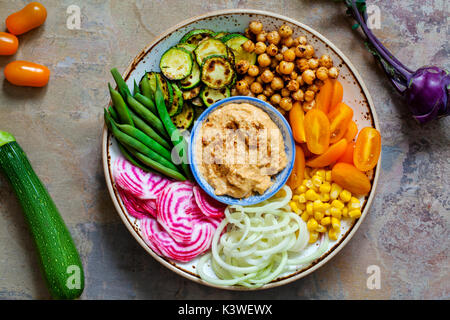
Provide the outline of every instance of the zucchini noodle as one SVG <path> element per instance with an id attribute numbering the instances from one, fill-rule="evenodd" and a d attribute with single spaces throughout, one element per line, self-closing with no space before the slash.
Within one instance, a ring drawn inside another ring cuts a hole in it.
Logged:
<path id="1" fill-rule="evenodd" d="M 288 204 L 292 196 L 292 190 L 286 185 L 275 196 L 257 205 L 245 207 L 236 205 L 227 207 L 225 211 L 225 218 L 219 225 L 212 239 L 211 252 L 203 256 L 199 261 L 197 270 L 202 279 L 216 285 L 239 285 L 251 288 L 259 287 L 275 279 L 283 273 L 309 263 L 321 256 L 328 249 L 328 240 L 327 236 L 322 236 L 321 243 L 318 249 L 310 255 L 304 256 L 304 250 L 308 244 L 309 234 L 305 223 L 297 214 L 293 213 Z M 215 276 L 208 275 L 205 271 L 205 266 L 208 261 Z"/>

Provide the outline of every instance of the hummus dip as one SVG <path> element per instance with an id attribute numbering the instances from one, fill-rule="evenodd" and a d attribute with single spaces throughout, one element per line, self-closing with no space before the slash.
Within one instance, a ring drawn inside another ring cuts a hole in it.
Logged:
<path id="1" fill-rule="evenodd" d="M 200 127 L 195 145 L 195 157 L 200 173 L 213 188 L 216 195 L 226 195 L 236 198 L 244 198 L 256 194 L 262 194 L 273 184 L 272 176 L 283 170 L 287 164 L 284 141 L 280 130 L 265 111 L 251 104 L 245 103 L 230 103 L 212 112 L 205 120 Z"/>

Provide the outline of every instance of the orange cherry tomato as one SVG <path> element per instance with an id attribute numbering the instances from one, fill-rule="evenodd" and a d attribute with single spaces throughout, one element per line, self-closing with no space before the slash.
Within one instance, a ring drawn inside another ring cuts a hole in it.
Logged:
<path id="1" fill-rule="evenodd" d="M 300 186 L 302 183 L 304 178 L 305 162 L 305 157 L 302 148 L 298 145 L 296 145 L 295 148 L 295 159 L 293 169 L 287 181 L 287 185 L 293 190 Z"/>
<path id="2" fill-rule="evenodd" d="M 356 136 L 358 132 L 358 129 L 356 123 L 353 121 L 351 121 L 348 126 L 346 133 L 344 134 L 344 138 L 348 141 L 352 141 Z"/>
<path id="3" fill-rule="evenodd" d="M 332 112 L 337 105 L 343 100 L 343 87 L 341 83 L 339 81 L 335 80 L 334 81 L 333 94 L 331 100 L 329 110 L 329 112 Z"/>
<path id="4" fill-rule="evenodd" d="M 14 13 L 8 16 L 6 20 L 6 26 L 9 32 L 15 35 L 19 35 L 27 32 L 41 25 L 45 22 L 47 16 L 47 12 L 45 7 L 41 4 L 37 2 L 31 2 L 21 10 Z"/>
<path id="5" fill-rule="evenodd" d="M 362 171 L 367 171 L 375 167 L 379 159 L 381 151 L 381 136 L 379 131 L 374 128 L 368 127 L 364 127 L 360 132 L 356 141 L 355 149 L 353 157 L 353 162 L 356 168 Z"/>
<path id="6" fill-rule="evenodd" d="M 321 154 L 327 150 L 330 142 L 330 123 L 325 113 L 322 111 L 314 108 L 307 112 L 304 119 L 305 135 L 307 146 L 310 151 L 315 154 Z"/>
<path id="7" fill-rule="evenodd" d="M 11 55 L 15 54 L 18 48 L 19 42 L 16 36 L 12 34 L 4 32 L 0 32 L 0 55 Z"/>
<path id="8" fill-rule="evenodd" d="M 301 149 L 302 148 L 304 156 L 305 156 L 305 159 L 312 157 L 315 154 L 311 153 L 311 152 L 308 148 L 306 143 L 301 143 L 303 144 L 300 144 Z"/>
<path id="9" fill-rule="evenodd" d="M 328 115 L 330 123 L 330 143 L 334 143 L 338 141 L 343 137 L 346 132 L 350 122 L 353 116 L 353 111 L 346 103 L 340 102 Z"/>
<path id="10" fill-rule="evenodd" d="M 360 195 L 364 195 L 368 194 L 371 188 L 371 184 L 369 179 L 364 173 L 360 171 L 354 166 L 347 163 L 339 162 L 333 166 L 331 174 L 332 176 L 332 180 L 345 189 L 355 194 Z"/>
<path id="11" fill-rule="evenodd" d="M 356 143 L 352 141 L 353 142 L 348 143 L 345 151 L 342 155 L 337 161 L 339 162 L 343 162 L 348 163 L 353 165 L 353 157 L 355 146 Z"/>
<path id="12" fill-rule="evenodd" d="M 318 156 L 307 161 L 306 165 L 313 168 L 324 167 L 329 165 L 337 161 L 343 154 L 346 150 L 347 146 L 347 142 L 346 139 L 342 139 L 336 143 L 332 145 L 322 154 Z"/>
<path id="13" fill-rule="evenodd" d="M 327 114 L 340 102 L 342 101 L 343 95 L 343 88 L 340 82 L 334 79 L 328 79 L 324 81 L 324 82 L 316 96 L 316 104 L 317 108 Z"/>
<path id="14" fill-rule="evenodd" d="M 307 140 L 305 139 L 304 120 L 304 112 L 301 103 L 297 101 L 297 102 L 294 103 L 292 108 L 289 112 L 289 120 L 291 127 L 294 139 L 297 143 L 303 143 Z"/>
<path id="15" fill-rule="evenodd" d="M 42 87 L 46 85 L 49 80 L 50 72 L 48 68 L 42 65 L 30 62 L 24 61 L 13 61 L 6 66 L 4 70 L 5 78 L 11 83 L 15 85 L 20 86 Z"/>

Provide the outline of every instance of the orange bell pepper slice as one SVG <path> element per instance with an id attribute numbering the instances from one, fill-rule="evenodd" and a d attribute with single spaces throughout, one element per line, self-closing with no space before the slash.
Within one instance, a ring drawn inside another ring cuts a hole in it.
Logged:
<path id="1" fill-rule="evenodd" d="M 289 113 L 289 120 L 291 127 L 294 139 L 297 143 L 302 143 L 306 142 L 304 124 L 304 117 L 305 117 L 303 109 L 301 103 L 297 101 L 297 102 L 294 103 L 292 108 Z"/>
<path id="2" fill-rule="evenodd" d="M 379 131 L 374 128 L 369 127 L 365 127 L 360 132 L 356 141 L 355 149 L 353 157 L 353 162 L 356 168 L 362 171 L 367 171 L 375 167 L 379 159 L 381 151 L 381 136 Z"/>
<path id="3" fill-rule="evenodd" d="M 307 166 L 315 168 L 327 166 L 337 161 L 345 152 L 347 147 L 347 143 L 346 139 L 342 139 L 336 143 L 332 145 L 322 154 L 314 158 L 307 161 L 306 164 Z"/>
<path id="4" fill-rule="evenodd" d="M 353 110 L 345 103 L 341 102 L 328 114 L 330 125 L 330 143 L 334 143 L 338 141 L 343 138 L 346 132 L 349 125 L 350 121 L 352 121 L 353 114 Z"/>
<path id="5" fill-rule="evenodd" d="M 321 154 L 325 152 L 328 148 L 330 141 L 330 123 L 325 113 L 318 109 L 314 108 L 307 112 L 304 119 L 305 135 L 307 146 L 310 151 L 315 154 Z"/>
<path id="6" fill-rule="evenodd" d="M 371 189 L 371 184 L 369 179 L 364 173 L 360 171 L 354 166 L 347 163 L 339 162 L 333 166 L 332 171 L 332 180 L 345 189 L 357 195 L 364 195 L 368 194 Z"/>
<path id="7" fill-rule="evenodd" d="M 304 178 L 305 162 L 305 157 L 303 151 L 303 149 L 298 145 L 296 145 L 295 148 L 295 159 L 293 169 L 286 183 L 293 190 L 300 186 L 302 183 Z"/>

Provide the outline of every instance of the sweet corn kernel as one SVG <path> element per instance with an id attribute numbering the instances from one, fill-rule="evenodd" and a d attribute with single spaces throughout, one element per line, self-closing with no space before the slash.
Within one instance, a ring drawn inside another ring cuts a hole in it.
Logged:
<path id="1" fill-rule="evenodd" d="M 346 202 L 350 201 L 351 197 L 351 192 L 347 190 L 344 190 L 340 193 L 339 197 L 342 201 Z"/>
<path id="2" fill-rule="evenodd" d="M 361 210 L 357 209 L 353 210 L 352 210 L 348 212 L 348 214 L 351 218 L 355 218 L 356 219 L 361 217 Z"/>
<path id="3" fill-rule="evenodd" d="M 331 170 L 327 170 L 329 171 L 326 171 L 325 175 L 325 179 L 327 182 L 331 182 L 332 180 Z"/>
<path id="4" fill-rule="evenodd" d="M 301 215 L 302 220 L 305 222 L 307 222 L 309 220 L 309 216 L 307 212 L 303 212 Z"/>
<path id="5" fill-rule="evenodd" d="M 319 221 L 324 217 L 324 213 L 319 211 L 314 211 L 314 218 L 318 221 Z"/>
<path id="6" fill-rule="evenodd" d="M 298 200 L 296 200 L 300 203 L 306 203 L 306 200 L 305 193 L 303 193 L 298 196 Z"/>
<path id="7" fill-rule="evenodd" d="M 298 208 L 302 211 L 306 210 L 306 203 L 297 203 Z"/>
<path id="8" fill-rule="evenodd" d="M 309 179 L 305 179 L 302 181 L 302 186 L 303 184 L 306 188 L 307 186 L 307 184 Z"/>
<path id="9" fill-rule="evenodd" d="M 319 191 L 322 193 L 329 193 L 331 190 L 331 186 L 329 182 L 325 182 L 319 187 Z"/>
<path id="10" fill-rule="evenodd" d="M 297 188 L 297 193 L 300 194 L 304 193 L 308 190 L 307 189 L 305 185 L 302 185 Z"/>
<path id="11" fill-rule="evenodd" d="M 317 175 L 314 175 L 311 180 L 314 186 L 316 186 L 318 188 L 321 186 L 322 182 L 323 181 L 321 177 Z"/>
<path id="12" fill-rule="evenodd" d="M 331 186 L 330 194 L 330 198 L 333 199 L 337 199 L 339 195 L 342 190 L 342 187 L 335 183 L 334 182 Z"/>
<path id="13" fill-rule="evenodd" d="M 297 201 L 297 203 L 299 199 L 299 195 L 295 195 L 292 197 L 292 201 Z"/>
<path id="14" fill-rule="evenodd" d="M 329 217 L 325 217 L 321 219 L 320 224 L 324 226 L 330 225 L 331 223 L 331 218 Z"/>
<path id="15" fill-rule="evenodd" d="M 331 225 L 333 229 L 339 229 L 340 227 L 340 220 L 334 217 L 331 217 Z"/>
<path id="16" fill-rule="evenodd" d="M 351 197 L 350 202 L 349 200 L 348 206 L 349 210 L 358 209 L 362 208 L 361 207 L 361 205 L 359 199 L 355 198 L 356 197 Z"/>
<path id="17" fill-rule="evenodd" d="M 312 201 L 317 200 L 319 199 L 319 195 L 312 189 L 309 189 L 305 194 L 306 200 Z"/>
<path id="18" fill-rule="evenodd" d="M 330 210 L 331 216 L 335 218 L 340 219 L 342 214 L 342 213 L 341 209 L 340 209 L 333 207 Z"/>
<path id="19" fill-rule="evenodd" d="M 328 202 L 330 199 L 330 194 L 328 193 L 320 193 L 320 200 L 323 202 Z"/>
<path id="20" fill-rule="evenodd" d="M 297 214 L 299 214 L 299 212 L 300 212 L 296 202 L 294 201 L 290 201 L 289 204 L 292 210 Z"/>
<path id="21" fill-rule="evenodd" d="M 323 211 L 324 207 L 323 209 L 323 203 L 319 200 L 315 200 L 313 203 L 313 207 L 314 211 Z"/>
<path id="22" fill-rule="evenodd" d="M 312 178 L 315 174 L 316 174 L 319 169 L 318 168 L 315 168 L 311 169 L 310 174 Z"/>
<path id="23" fill-rule="evenodd" d="M 309 239 L 309 243 L 314 243 L 318 240 L 319 234 L 318 232 L 311 232 L 310 235 Z"/>
<path id="24" fill-rule="evenodd" d="M 338 233 L 332 228 L 330 229 L 329 229 L 328 233 L 330 240 L 334 240 L 333 241 L 337 240 L 338 236 Z"/>
<path id="25" fill-rule="evenodd" d="M 311 202 L 307 202 L 306 205 L 306 212 L 310 215 L 314 214 L 313 213 L 313 203 Z"/>
<path id="26" fill-rule="evenodd" d="M 335 208 L 342 209 L 345 207 L 344 203 L 339 200 L 333 200 L 331 204 L 331 206 Z"/>
<path id="27" fill-rule="evenodd" d="M 316 227 L 316 232 L 323 233 L 327 231 L 327 228 L 322 225 L 318 225 L 317 229 Z"/>
<path id="28" fill-rule="evenodd" d="M 323 169 L 319 169 L 318 171 L 317 169 L 316 175 L 320 176 L 322 179 L 323 182 L 326 178 L 326 171 Z"/>
<path id="29" fill-rule="evenodd" d="M 329 210 L 331 207 L 330 203 L 326 202 L 325 204 L 324 202 L 324 210 Z"/>
<path id="30" fill-rule="evenodd" d="M 307 229 L 310 231 L 315 231 L 318 225 L 317 221 L 313 218 L 310 218 L 307 223 Z"/>
<path id="31" fill-rule="evenodd" d="M 348 208 L 343 208 L 342 211 L 342 216 L 344 217 L 348 217 Z"/>

